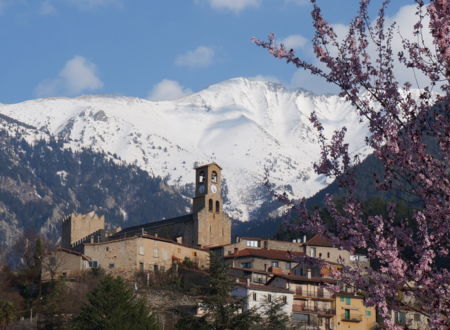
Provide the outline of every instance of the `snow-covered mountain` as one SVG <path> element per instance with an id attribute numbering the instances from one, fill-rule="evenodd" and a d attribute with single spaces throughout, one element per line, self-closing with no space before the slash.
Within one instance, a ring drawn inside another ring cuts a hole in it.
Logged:
<path id="1" fill-rule="evenodd" d="M 314 109 L 323 123 L 327 134 L 344 125 L 348 128 L 348 139 L 351 151 L 366 156 L 369 151 L 363 141 L 368 129 L 360 124 L 350 105 L 337 96 L 318 96 L 302 90 L 289 90 L 278 84 L 253 79 L 237 78 L 213 85 L 202 91 L 174 101 L 153 102 L 145 99 L 117 96 L 84 96 L 76 98 L 45 98 L 10 105 L 0 104 L 0 113 L 26 124 L 36 127 L 37 131 L 29 129 L 29 139 L 41 137 L 44 132 L 65 139 L 66 146 L 75 150 L 85 147 L 117 155 L 126 162 L 135 164 L 155 176 L 169 176 L 169 183 L 181 190 L 194 181 L 193 165 L 214 161 L 222 166 L 227 190 L 227 203 L 225 207 L 231 217 L 247 221 L 269 196 L 263 184 L 266 169 L 272 183 L 296 196 L 310 196 L 330 183 L 313 173 L 312 164 L 318 157 L 320 152 L 313 127 L 307 118 Z"/>

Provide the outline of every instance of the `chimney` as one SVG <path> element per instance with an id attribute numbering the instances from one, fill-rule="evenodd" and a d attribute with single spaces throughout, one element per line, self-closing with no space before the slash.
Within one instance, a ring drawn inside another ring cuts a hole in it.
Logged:
<path id="1" fill-rule="evenodd" d="M 240 242 L 240 237 L 238 236 L 236 236 L 236 243 Z"/>
<path id="2" fill-rule="evenodd" d="M 311 279 L 311 270 L 309 267 L 307 270 L 307 278 L 310 279 Z"/>
<path id="3" fill-rule="evenodd" d="M 250 278 L 248 277 L 247 276 L 246 281 L 247 287 L 250 286 Z"/>
<path id="4" fill-rule="evenodd" d="M 158 233 L 155 233 L 154 237 L 155 235 L 156 239 L 158 237 Z"/>
<path id="5" fill-rule="evenodd" d="M 303 238 L 303 242 L 306 243 L 306 237 L 308 236 L 304 235 Z"/>

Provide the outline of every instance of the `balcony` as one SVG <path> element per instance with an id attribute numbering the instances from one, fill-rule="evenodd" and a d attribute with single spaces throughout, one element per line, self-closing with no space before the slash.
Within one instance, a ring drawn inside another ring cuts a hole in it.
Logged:
<path id="1" fill-rule="evenodd" d="M 356 313 L 348 314 L 344 313 L 342 314 L 341 315 L 341 321 L 352 322 L 361 322 L 362 320 L 362 314 Z"/>
<path id="2" fill-rule="evenodd" d="M 296 305 L 294 303 L 293 308 L 293 312 L 304 313 L 312 313 L 324 315 L 335 315 L 335 311 L 334 309 L 320 308 L 314 306 L 310 306 Z"/>
<path id="3" fill-rule="evenodd" d="M 332 294 L 328 292 L 321 290 L 304 290 L 301 288 L 297 288 L 295 294 L 296 296 L 303 297 L 321 298 L 326 299 L 334 299 Z"/>

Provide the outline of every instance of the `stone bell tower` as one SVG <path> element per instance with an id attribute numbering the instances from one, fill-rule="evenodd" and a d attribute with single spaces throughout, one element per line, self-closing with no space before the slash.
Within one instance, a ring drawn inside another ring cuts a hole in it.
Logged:
<path id="1" fill-rule="evenodd" d="M 197 244 L 202 247 L 207 246 L 227 244 L 231 243 L 231 221 L 223 211 L 223 200 L 221 195 L 222 181 L 221 172 L 222 168 L 216 162 L 196 167 L 195 196 L 193 199 L 193 214 L 197 216 L 198 231 Z"/>

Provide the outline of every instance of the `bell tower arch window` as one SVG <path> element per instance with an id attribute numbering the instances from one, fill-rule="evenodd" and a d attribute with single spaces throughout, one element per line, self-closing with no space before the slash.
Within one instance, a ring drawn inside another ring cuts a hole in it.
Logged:
<path id="1" fill-rule="evenodd" d="M 204 183 L 206 180 L 205 172 L 206 171 L 202 170 L 199 172 L 198 181 L 200 183 Z"/>
<path id="2" fill-rule="evenodd" d="M 216 201 L 215 206 L 216 209 L 215 210 L 216 213 L 219 213 L 220 209 L 220 202 L 218 201 Z"/>
<path id="3" fill-rule="evenodd" d="M 212 171 L 211 176 L 211 182 L 213 183 L 217 183 L 218 181 L 218 176 L 216 171 Z"/>
<path id="4" fill-rule="evenodd" d="M 213 200 L 211 199 L 209 199 L 209 211 L 212 212 L 213 210 Z"/>

